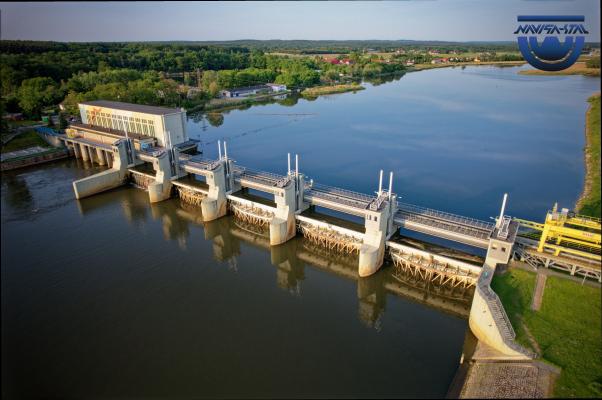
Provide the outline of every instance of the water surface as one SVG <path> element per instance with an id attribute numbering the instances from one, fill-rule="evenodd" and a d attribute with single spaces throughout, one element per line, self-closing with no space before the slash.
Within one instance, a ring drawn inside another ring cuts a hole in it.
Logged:
<path id="1" fill-rule="evenodd" d="M 463 293 L 449 293 L 395 281 L 390 265 L 369 279 L 357 279 L 357 258 L 328 255 L 298 238 L 270 250 L 265 237 L 229 217 L 203 225 L 198 212 L 173 199 L 150 206 L 146 192 L 128 186 L 76 202 L 70 182 L 99 170 L 79 161 L 69 160 L 2 174 L 1 201 L 2 245 L 2 397 L 164 396 L 209 397 L 267 396 L 271 397 L 338 396 L 444 397 L 457 367 L 465 339 L 469 301 Z M 270 104 L 211 116 L 214 127 L 202 115 L 188 121 L 189 133 L 202 141 L 206 156 L 216 156 L 215 140 L 227 138 L 229 153 L 243 166 L 285 173 L 287 151 L 301 154 L 301 171 L 320 182 L 369 193 L 376 189 L 379 168 L 395 171 L 394 189 L 403 200 L 481 218 L 496 214 L 503 191 L 510 192 L 509 214 L 540 219 L 555 200 L 570 208 L 580 193 L 583 175 L 582 149 L 585 99 L 599 87 L 599 80 L 582 77 L 540 77 L 516 75 L 516 68 L 471 67 L 418 72 L 360 92 L 280 104 Z"/>

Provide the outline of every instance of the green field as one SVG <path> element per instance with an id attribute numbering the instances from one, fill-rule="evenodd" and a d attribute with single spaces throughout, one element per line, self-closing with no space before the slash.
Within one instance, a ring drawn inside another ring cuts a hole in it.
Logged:
<path id="1" fill-rule="evenodd" d="M 532 69 L 522 70 L 517 73 L 524 75 L 541 75 L 545 76 L 550 75 L 582 75 L 595 77 L 600 75 L 600 68 L 588 68 L 585 62 L 577 62 L 570 67 L 566 69 L 558 71 L 547 71 L 536 69 Z"/>
<path id="2" fill-rule="evenodd" d="M 36 132 L 32 130 L 21 134 L 10 141 L 7 144 L 2 146 L 1 152 L 4 153 L 10 152 L 27 148 L 35 146 L 46 147 L 50 147 Z"/>
<path id="3" fill-rule="evenodd" d="M 532 311 L 530 307 L 535 280 L 535 273 L 511 268 L 507 273 L 493 278 L 492 287 L 500 297 L 517 335 L 517 341 L 526 347 L 533 348 L 521 323 L 522 319 L 541 349 L 543 359 L 562 368 L 561 374 L 555 385 L 554 397 L 602 397 L 602 338 L 601 289 L 583 285 L 560 277 L 548 276 L 542 304 L 540 311 Z"/>
<path id="4" fill-rule="evenodd" d="M 600 139 L 600 93 L 589 97 L 590 108 L 587 114 L 586 139 L 586 147 L 585 152 L 587 173 L 584 193 L 577 206 L 578 212 L 582 214 L 600 218 L 601 210 L 600 161 L 600 148 L 601 144 Z"/>

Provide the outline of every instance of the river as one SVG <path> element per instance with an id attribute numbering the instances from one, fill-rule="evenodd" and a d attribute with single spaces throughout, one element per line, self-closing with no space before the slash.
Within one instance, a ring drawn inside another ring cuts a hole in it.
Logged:
<path id="1" fill-rule="evenodd" d="M 146 192 L 128 186 L 76 202 L 70 182 L 101 170 L 76 160 L 68 160 L 2 174 L 1 200 L 2 242 L 2 397 L 164 396 L 205 397 L 270 396 L 443 397 L 457 368 L 466 338 L 469 294 L 427 290 L 397 281 L 390 265 L 369 279 L 357 279 L 356 259 L 328 254 L 298 238 L 271 250 L 265 238 L 229 217 L 204 225 L 198 212 L 173 199 L 150 206 Z M 579 195 L 583 178 L 583 130 L 586 98 L 600 87 L 597 79 L 578 76 L 563 77 L 517 76 L 517 68 L 469 67 L 411 73 L 360 92 L 262 105 L 210 116 L 191 116 L 188 125 L 189 136 L 200 140 L 206 156 L 216 156 L 218 139 L 227 139 L 229 155 L 246 167 L 285 173 L 287 152 L 300 154 L 300 170 L 318 182 L 369 193 L 377 189 L 378 169 L 395 172 L 394 190 L 405 201 L 485 219 L 497 213 L 503 192 L 510 193 L 508 213 L 519 217 L 540 219 L 555 200 L 570 208 Z"/>

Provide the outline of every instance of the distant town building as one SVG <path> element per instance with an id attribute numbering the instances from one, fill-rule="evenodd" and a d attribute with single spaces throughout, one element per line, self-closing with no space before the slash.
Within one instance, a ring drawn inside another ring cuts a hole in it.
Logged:
<path id="1" fill-rule="evenodd" d="M 150 106 L 112 101 L 99 100 L 79 103 L 79 107 L 82 124 L 71 124 L 70 128 L 71 134 L 85 137 L 97 141 L 111 143 L 120 138 L 128 137 L 139 143 L 144 143 L 144 146 L 171 148 L 175 145 L 187 142 L 188 138 L 185 128 L 186 122 L 186 113 L 184 109 Z"/>
<path id="2" fill-rule="evenodd" d="M 221 92 L 223 97 L 233 98 L 240 97 L 244 97 L 257 94 L 271 92 L 271 88 L 266 85 L 254 85 L 256 86 L 242 87 L 224 90 Z"/>
<path id="3" fill-rule="evenodd" d="M 286 91 L 287 89 L 286 85 L 282 84 L 268 83 L 267 86 L 269 86 L 271 88 L 272 92 L 279 92 Z"/>
<path id="4" fill-rule="evenodd" d="M 232 98 L 243 97 L 260 94 L 278 92 L 287 91 L 286 85 L 270 83 L 268 84 L 251 86 L 247 87 L 242 87 L 224 90 L 221 93 L 222 97 Z"/>

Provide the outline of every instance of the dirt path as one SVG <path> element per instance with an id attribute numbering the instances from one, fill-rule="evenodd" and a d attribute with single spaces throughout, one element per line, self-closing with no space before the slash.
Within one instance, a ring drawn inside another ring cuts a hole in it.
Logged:
<path id="1" fill-rule="evenodd" d="M 547 278 L 547 274 L 540 272 L 538 272 L 536 279 L 536 283 L 532 300 L 531 309 L 537 312 L 541 307 L 543 296 L 544 291 Z"/>

